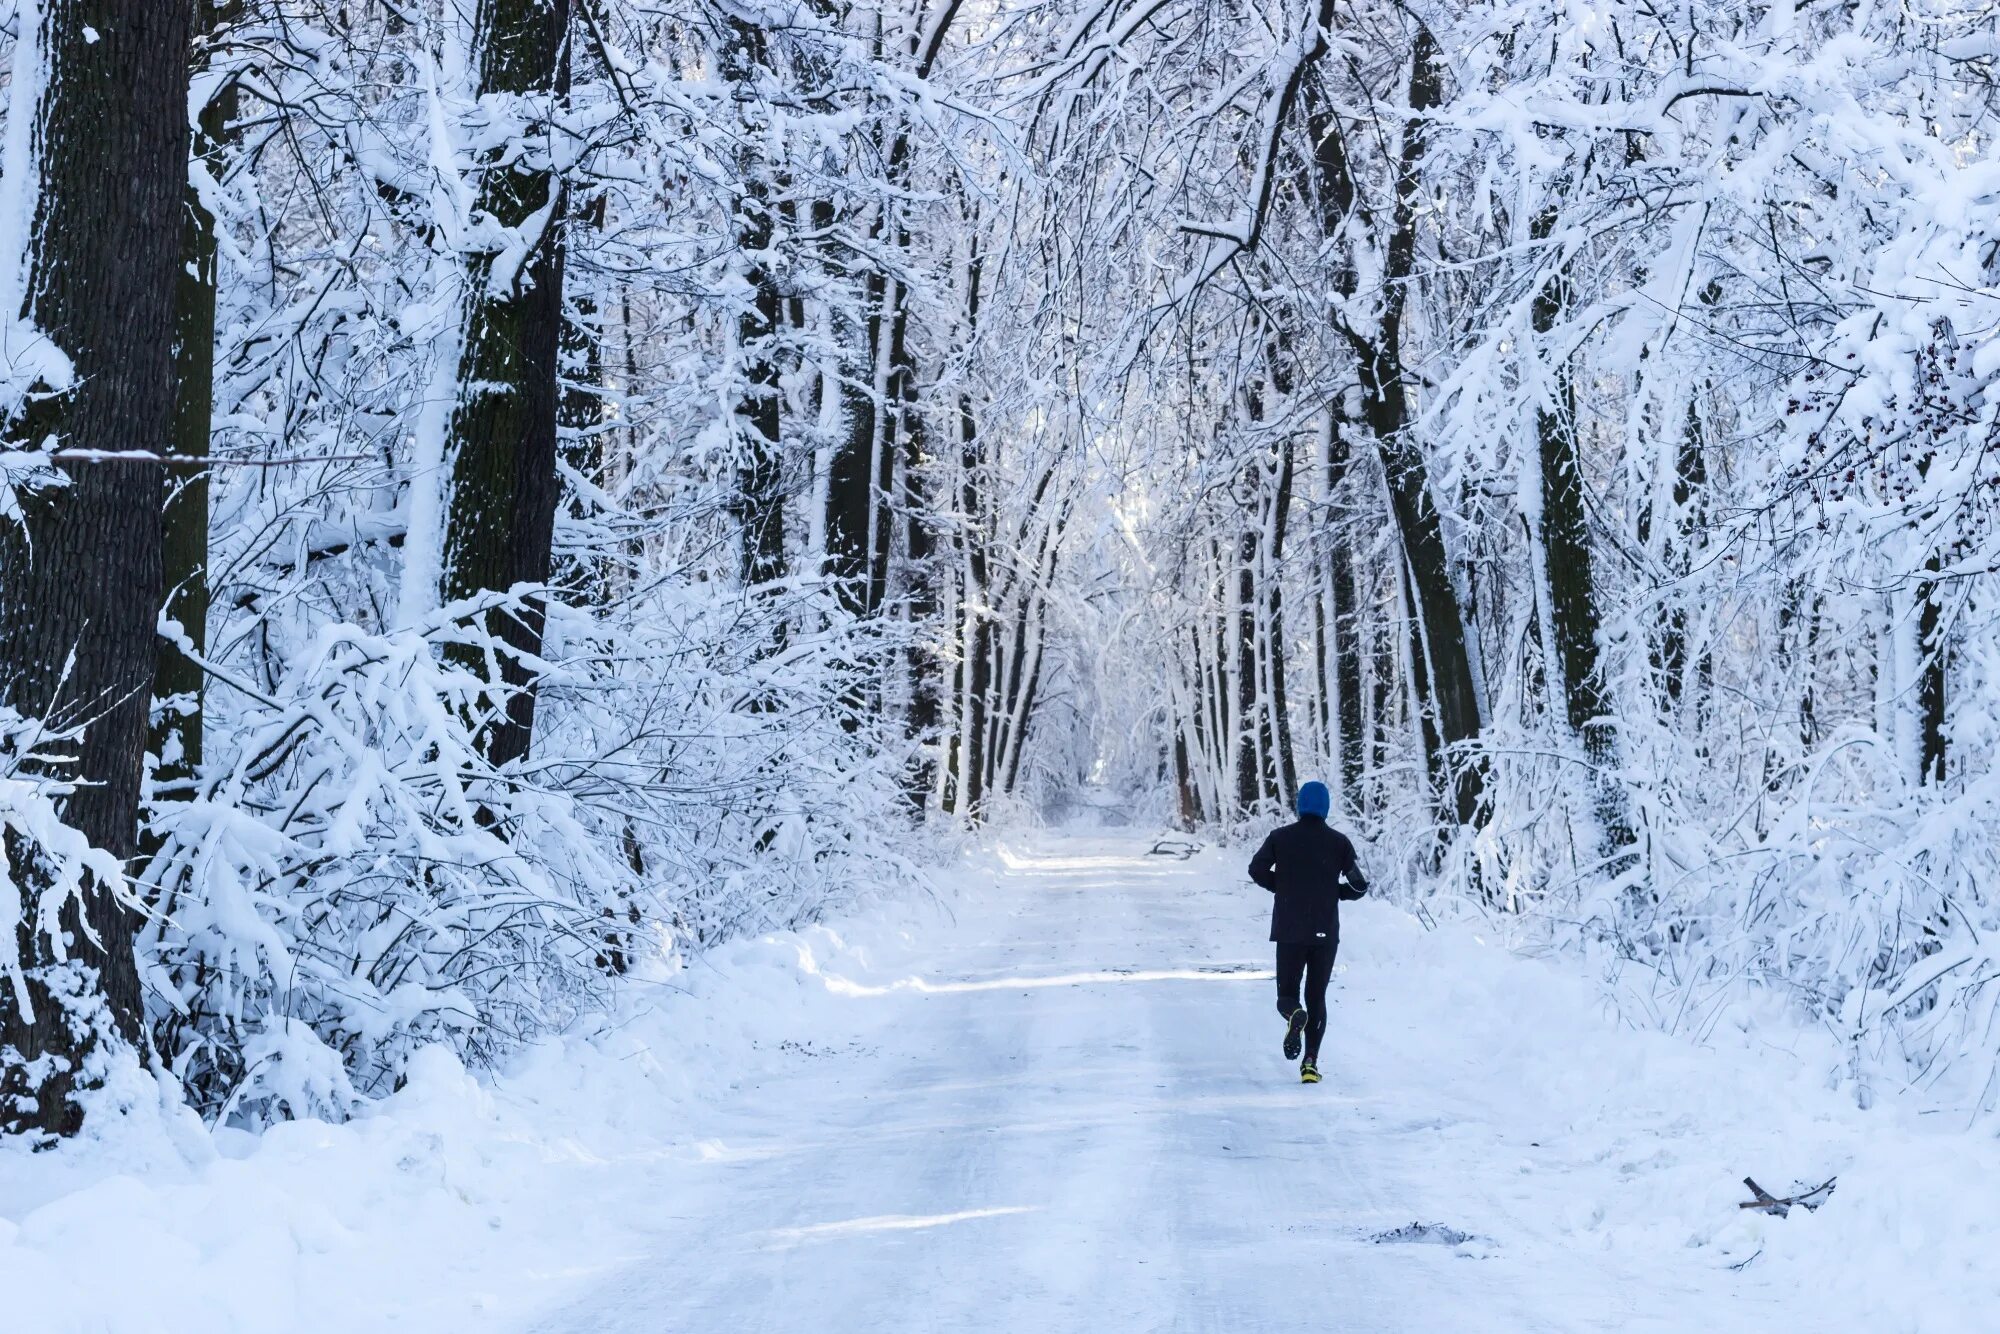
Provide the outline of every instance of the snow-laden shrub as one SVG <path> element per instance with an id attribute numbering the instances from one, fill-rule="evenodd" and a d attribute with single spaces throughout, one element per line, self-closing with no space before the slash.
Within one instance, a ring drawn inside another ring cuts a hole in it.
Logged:
<path id="1" fill-rule="evenodd" d="M 634 899 L 633 876 L 568 795 L 535 773 L 494 769 L 478 746 L 478 725 L 499 706 L 500 692 L 440 654 L 443 644 L 463 640 L 471 612 L 461 607 L 418 630 L 370 633 L 350 624 L 326 625 L 292 657 L 273 691 L 225 675 L 211 690 L 211 707 L 227 708 L 232 726 L 193 800 L 156 803 L 152 830 L 162 845 L 147 877 L 155 911 L 140 950 L 162 1014 L 156 1028 L 162 1055 L 201 1105 L 260 1115 L 281 1101 L 291 1113 L 339 1111 L 356 1095 L 387 1092 L 414 1046 L 442 1041 L 473 1057 L 488 1056 L 598 1000 L 605 920 Z M 339 1057 L 327 1066 L 315 1040 Z"/>
<path id="2" fill-rule="evenodd" d="M 562 666 L 543 698 L 551 707 L 543 765 L 584 801 L 639 869 L 649 897 L 645 908 L 687 948 L 812 921 L 834 905 L 914 878 L 903 854 L 910 830 L 895 779 L 902 761 L 892 719 L 853 716 L 852 704 L 879 671 L 877 633 L 841 612 L 828 590 L 809 581 L 755 598 L 718 580 L 664 580 L 602 619 L 571 608 L 552 613 L 546 655 Z"/>
<path id="3" fill-rule="evenodd" d="M 80 1074 L 88 1083 L 102 1076 L 117 1052 L 130 1051 L 89 965 L 80 956 L 76 933 L 91 931 L 85 897 L 109 892 L 130 905 L 123 867 L 116 858 L 60 819 L 61 801 L 75 786 L 54 775 L 77 736 L 22 717 L 12 709 L 0 708 L 0 1015 L 47 1030 L 60 1025 L 72 1040 L 28 1058 L 10 1045 L 0 1042 L 0 1127 L 9 1127 L 22 1112 L 32 1121 L 39 1093 L 51 1086 L 68 1088 Z"/>
<path id="4" fill-rule="evenodd" d="M 339 1115 L 393 1088 L 414 1049 L 443 1042 L 477 1065 L 608 1000 L 614 976 L 735 935 L 795 927 L 842 900 L 910 874 L 897 853 L 896 794 L 873 732 L 843 726 L 840 708 L 859 671 L 829 660 L 854 648 L 852 626 L 822 625 L 809 592 L 791 606 L 799 627 L 768 653 L 769 612 L 717 584 L 664 582 L 611 617 L 558 603 L 550 608 L 533 755 L 498 770 L 477 744 L 480 724 L 504 707 L 505 690 L 444 652 L 453 643 L 481 646 L 477 606 L 451 607 L 417 629 L 371 632 L 349 622 L 323 625 L 283 656 L 273 688 L 220 667 L 206 699 L 212 719 L 205 776 L 195 799 L 155 801 L 151 829 L 162 845 L 148 878 L 156 912 L 141 943 L 160 1052 L 201 1110 L 255 1120 L 281 1115 Z"/>
<path id="5" fill-rule="evenodd" d="M 49 774 L 46 762 L 59 756 L 75 735 L 47 729 L 9 709 L 0 706 L 0 1003 L 32 1019 L 34 1013 L 27 973 L 38 961 L 22 954 L 24 943 L 59 966 L 69 958 L 70 946 L 64 912 L 78 907 L 93 884 L 123 893 L 124 873 L 116 857 L 96 847 L 60 818 L 60 801 L 74 785 Z"/>

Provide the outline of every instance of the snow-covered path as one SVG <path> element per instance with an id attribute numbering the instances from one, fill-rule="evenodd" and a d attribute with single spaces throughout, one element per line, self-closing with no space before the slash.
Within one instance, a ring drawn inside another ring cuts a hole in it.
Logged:
<path id="1" fill-rule="evenodd" d="M 1588 990 L 1495 950 L 1446 950 L 1399 913 L 1372 904 L 1350 911 L 1320 1087 L 1301 1087 L 1280 1055 L 1262 921 L 1267 903 L 1228 857 L 1177 863 L 1129 837 L 1049 836 L 1002 856 L 1003 870 L 959 899 L 957 919 L 925 933 L 920 972 L 821 973 L 828 1023 L 804 1034 L 762 1033 L 763 1058 L 714 1108 L 713 1135 L 663 1177 L 644 1255 L 530 1326 L 544 1334 L 680 1331 L 1288 1331 L 1321 1326 L 1357 1331 L 1729 1330 L 1770 1328 L 1777 1307 L 1754 1269 L 1739 1273 L 1684 1221 L 1689 1213 L 1742 1227 L 1723 1181 L 1770 1162 L 1730 1162 L 1733 1126 L 1703 1124 L 1688 1076 L 1704 1055 L 1652 1035 L 1615 1031 L 1592 1014 Z M 1435 1232 L 1377 1241 L 1414 1223 L 1470 1234 L 1462 1243 Z M 1576 1046 L 1579 1024 L 1607 1040 Z"/>

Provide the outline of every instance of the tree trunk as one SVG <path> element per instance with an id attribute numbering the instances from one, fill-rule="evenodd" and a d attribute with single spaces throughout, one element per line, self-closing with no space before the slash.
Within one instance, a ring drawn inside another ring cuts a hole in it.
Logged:
<path id="1" fill-rule="evenodd" d="M 1597 637 L 1601 620 L 1586 519 L 1580 454 L 1577 437 L 1574 382 L 1569 356 L 1550 357 L 1553 390 L 1550 403 L 1537 409 L 1537 431 L 1541 480 L 1541 533 L 1555 663 L 1560 673 L 1567 726 L 1582 744 L 1602 855 L 1616 862 L 1628 856 L 1635 840 L 1629 810 L 1617 771 L 1619 750 Z M 1567 273 L 1559 272 L 1536 293 L 1531 312 L 1533 330 L 1547 340 L 1570 300 Z M 1545 238 L 1553 227 L 1553 212 L 1544 212 L 1530 230 Z"/>
<path id="2" fill-rule="evenodd" d="M 1213 772 L 1209 702 L 1211 695 L 1203 634 L 1198 624 L 1189 627 L 1192 670 L 1190 683 L 1189 722 L 1187 734 L 1191 743 L 1188 754 L 1193 817 L 1196 821 L 1206 818 L 1213 808 L 1204 798 L 1212 791 L 1210 784 Z"/>
<path id="3" fill-rule="evenodd" d="M 1270 680 L 1270 708 L 1275 746 L 1274 797 L 1282 804 L 1296 792 L 1298 782 L 1287 691 L 1287 664 L 1282 593 L 1282 562 L 1295 479 L 1295 463 L 1292 443 L 1288 438 L 1281 446 L 1270 549 L 1265 577 L 1267 584 L 1267 627 L 1266 648 Z"/>
<path id="4" fill-rule="evenodd" d="M 844 437 L 834 448 L 829 466 L 825 530 L 827 571 L 835 579 L 845 607 L 857 614 L 872 614 L 876 606 L 871 568 L 873 527 L 876 509 L 873 482 L 880 408 L 876 388 L 882 327 L 889 293 L 887 280 L 879 270 L 870 270 L 862 279 L 863 316 L 843 379 L 841 395 L 846 429 Z M 880 238 L 879 224 L 870 239 Z"/>
<path id="5" fill-rule="evenodd" d="M 735 220 L 737 246 L 745 266 L 744 281 L 752 296 L 737 320 L 737 344 L 743 363 L 743 385 L 737 409 L 744 463 L 738 474 L 737 512 L 741 527 L 740 577 L 747 590 L 769 585 L 785 574 L 785 506 L 781 467 L 782 387 L 776 344 L 784 312 L 770 253 L 775 232 L 763 165 L 747 147 L 739 165 L 745 192 Z M 762 30 L 750 23 L 733 21 L 724 55 L 724 77 L 739 88 L 738 102 L 747 109 L 743 140 L 749 145 L 762 137 L 753 111 L 760 106 L 754 82 L 769 62 Z"/>
<path id="6" fill-rule="evenodd" d="M 607 459 L 603 446 L 604 404 L 603 313 L 595 290 L 578 290 L 569 279 L 566 255 L 566 305 L 560 345 L 561 379 L 558 414 L 562 456 L 569 467 L 595 484 L 604 484 Z M 580 230 L 593 235 L 603 232 L 608 198 L 600 193 L 581 206 L 572 208 L 565 240 L 572 243 Z"/>
<path id="7" fill-rule="evenodd" d="M 1947 685 L 1948 654 L 1943 631 L 1943 587 L 1938 578 L 1943 566 L 1940 554 L 1933 549 L 1925 563 L 1926 578 L 1917 586 L 1918 619 L 1917 648 L 1921 663 L 1918 682 L 1918 702 L 1920 781 L 1929 784 L 1943 784 L 1947 773 Z"/>
<path id="8" fill-rule="evenodd" d="M 901 437 L 907 612 L 913 638 L 906 655 L 908 710 L 905 721 L 907 738 L 914 744 L 914 759 L 906 779 L 906 795 L 919 811 L 928 803 L 937 777 L 938 727 L 942 716 L 946 663 L 934 647 L 941 637 L 934 623 L 941 609 L 929 461 L 926 455 L 926 430 L 919 397 L 917 369 L 909 347 L 907 319 L 898 320 L 892 352 L 892 387 Z"/>
<path id="9" fill-rule="evenodd" d="M 1172 757 L 1177 803 L 1178 826 L 1184 830 L 1193 829 L 1201 819 L 1201 808 L 1190 767 L 1187 735 L 1183 725 L 1176 724 L 1172 747 Z"/>
<path id="10" fill-rule="evenodd" d="M 18 38 L 37 45 L 46 80 L 32 106 L 18 82 L 11 114 L 33 117 L 33 163 L 9 191 L 34 190 L 22 315 L 69 361 L 69 377 L 52 370 L 5 432 L 9 448 L 167 452 L 173 447 L 176 297 L 188 155 L 188 68 L 192 5 L 153 0 L 45 0 L 38 29 Z M 163 594 L 162 467 L 156 460 L 62 464 L 66 486 L 16 484 L 20 515 L 0 528 L 0 703 L 30 717 L 82 729 L 58 775 L 81 784 L 63 804 L 62 819 L 96 846 L 123 860 L 135 855 L 150 690 L 157 664 L 155 625 Z M 61 916 L 73 963 L 56 963 L 43 936 L 24 925 L 16 934 L 28 980 L 26 1010 L 10 988 L 0 988 L 0 1128 L 74 1134 L 82 1115 L 73 1098 L 93 1049 L 112 1036 L 92 1012 L 101 1000 L 117 1038 L 141 1041 L 142 999 L 133 952 L 133 923 L 108 886 L 94 883 Z M 36 890 L 24 847 L 9 845 L 9 857 Z"/>
<path id="11" fill-rule="evenodd" d="M 175 394 L 168 452 L 186 460 L 211 454 L 217 290 L 217 221 L 192 179 L 184 184 L 181 211 L 181 263 L 177 278 L 173 368 Z M 177 623 L 197 654 L 205 653 L 209 596 L 208 569 L 210 472 L 197 465 L 168 474 L 162 516 L 162 554 L 166 617 Z M 190 793 L 203 759 L 203 669 L 176 644 L 162 637 L 158 645 L 153 695 L 160 709 L 150 739 L 158 761 L 154 783 L 161 796 L 182 797 Z M 219 183 L 224 173 L 238 105 L 237 83 L 231 76 L 203 103 L 193 124 L 190 170 Z M 203 44 L 240 14 L 240 0 L 194 0 L 194 25 Z"/>
<path id="12" fill-rule="evenodd" d="M 565 256 L 565 303 L 559 353 L 558 448 L 565 466 L 597 487 L 609 487 L 611 459 L 604 392 L 606 313 L 594 288 L 579 290 L 572 278 L 573 253 Z M 601 547 L 581 553 L 568 570 L 558 577 L 589 605 L 602 608 L 610 603 L 616 590 L 618 562 L 614 554 Z M 572 206 L 565 236 L 566 250 L 573 251 L 578 234 L 594 237 L 603 231 L 608 201 L 601 193 L 579 207 Z"/>
<path id="13" fill-rule="evenodd" d="M 1320 641 L 1318 682 L 1329 697 L 1322 703 L 1327 719 L 1327 751 L 1338 767 L 1340 800 L 1348 811 L 1359 813 L 1361 780 L 1366 766 L 1360 632 L 1356 611 L 1356 578 L 1351 547 L 1335 525 L 1336 499 L 1350 464 L 1345 407 L 1337 398 L 1328 408 L 1324 462 L 1327 568 L 1315 619 Z M 1356 203 L 1356 191 L 1332 101 L 1316 76 L 1304 88 L 1308 128 L 1313 150 L 1311 176 L 1323 242 L 1336 245 Z M 1356 284 L 1354 268 L 1345 250 L 1333 276 L 1336 292 L 1351 297 Z M 1330 20 L 1331 10 L 1323 8 L 1322 23 Z M 1330 676 L 1327 658 L 1333 659 Z"/>
<path id="14" fill-rule="evenodd" d="M 1438 743 L 1427 748 L 1432 782 L 1449 818 L 1470 827 L 1482 819 L 1483 779 L 1477 756 L 1465 753 L 1479 737 L 1481 717 L 1461 611 L 1451 578 L 1440 518 L 1429 491 L 1426 464 L 1413 436 L 1401 355 L 1401 324 L 1409 285 L 1415 274 L 1416 210 L 1425 137 L 1424 113 L 1438 105 L 1442 80 L 1435 63 L 1435 45 L 1427 29 L 1419 28 L 1414 41 L 1409 101 L 1413 116 L 1406 129 L 1400 160 L 1391 234 L 1385 255 L 1384 296 L 1379 325 L 1371 336 L 1353 335 L 1364 419 L 1378 444 L 1390 493 L 1391 509 L 1406 560 L 1408 581 L 1420 636 L 1413 665 L 1428 730 Z"/>
<path id="15" fill-rule="evenodd" d="M 906 334 L 907 294 L 901 280 L 893 278 L 888 282 L 884 344 L 878 351 L 875 364 L 874 401 L 878 405 L 876 425 L 872 441 L 871 508 L 869 526 L 869 569 L 866 604 L 871 612 L 879 612 L 888 600 L 890 567 L 894 544 L 894 525 L 890 499 L 894 496 L 898 457 L 897 431 L 902 423 L 898 395 L 900 378 L 897 359 Z"/>
<path id="16" fill-rule="evenodd" d="M 480 169 L 478 210 L 525 242 L 525 254 L 517 264 L 501 265 L 498 249 L 468 255 L 457 399 L 451 415 L 447 447 L 449 482 L 441 590 L 448 602 L 550 580 L 554 518 L 560 492 L 556 464 L 564 250 L 562 184 L 543 153 L 507 157 L 494 149 Z M 481 96 L 552 102 L 565 90 L 569 0 L 479 0 L 473 37 Z M 510 691 L 504 715 L 484 732 L 480 742 L 490 761 L 500 766 L 526 756 L 532 743 L 535 704 L 533 674 L 519 656 L 540 653 L 544 603 L 538 593 L 482 615 L 483 629 L 498 646 L 501 676 Z M 487 653 L 475 645 L 455 649 L 453 656 L 470 670 L 483 671 Z M 552 105 L 534 116 L 530 140 L 551 136 Z"/>
<path id="17" fill-rule="evenodd" d="M 1671 568 L 1685 576 L 1688 564 L 1685 552 L 1689 534 L 1700 520 L 1689 511 L 1706 486 L 1706 465 L 1697 405 L 1690 401 L 1676 456 L 1673 493 L 1674 509 L 1671 530 L 1665 535 L 1679 550 Z M 1662 679 L 1669 709 L 1678 709 L 1683 697 L 1688 664 L 1687 645 L 1687 613 L 1678 597 L 1664 616 L 1656 665 Z"/>
<path id="18" fill-rule="evenodd" d="M 1236 802 L 1235 819 L 1246 819 L 1256 808 L 1262 793 L 1261 721 L 1257 619 L 1258 596 L 1255 579 L 1255 565 L 1261 534 L 1257 528 L 1247 523 L 1237 536 L 1235 558 L 1235 601 L 1231 611 L 1235 624 L 1232 664 L 1235 692 L 1235 730 Z M 1254 478 L 1258 470 L 1253 464 L 1247 471 Z"/>
<path id="19" fill-rule="evenodd" d="M 972 388 L 968 384 L 960 389 L 958 404 L 959 452 L 959 520 L 956 530 L 959 547 L 960 604 L 957 611 L 959 653 L 959 712 L 952 744 L 953 791 L 945 809 L 978 819 L 983 795 L 984 737 L 991 678 L 992 622 L 988 601 L 990 595 L 989 522 L 985 513 L 984 448 Z M 978 242 L 977 208 L 969 210 L 967 223 L 971 238 L 966 271 L 965 348 L 973 347 L 978 336 L 984 265 Z"/>
<path id="20" fill-rule="evenodd" d="M 1329 573 L 1334 670 L 1333 709 L 1336 736 L 1333 744 L 1338 757 L 1343 796 L 1349 810 L 1359 813 L 1361 783 L 1365 765 L 1361 627 L 1358 614 L 1357 575 L 1350 543 L 1337 529 L 1331 534 Z M 1325 466 L 1329 513 L 1333 513 L 1332 502 L 1348 472 L 1349 456 L 1342 415 L 1337 405 L 1330 415 Z"/>

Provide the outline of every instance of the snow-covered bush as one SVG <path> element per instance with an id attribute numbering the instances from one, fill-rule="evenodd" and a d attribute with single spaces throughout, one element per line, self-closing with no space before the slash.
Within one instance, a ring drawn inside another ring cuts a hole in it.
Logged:
<path id="1" fill-rule="evenodd" d="M 74 737 L 0 708 L 0 1003 L 32 1020 L 35 1015 L 26 972 L 38 962 L 22 953 L 25 945 L 59 966 L 68 960 L 73 947 L 64 914 L 74 913 L 93 886 L 124 894 L 124 873 L 115 856 L 90 846 L 86 838 L 60 820 L 60 802 L 73 785 L 48 774 L 48 762 L 59 757 Z"/>
<path id="2" fill-rule="evenodd" d="M 142 948 L 162 1013 L 157 1029 L 162 1056 L 202 1104 L 249 1112 L 281 1093 L 290 1112 L 341 1111 L 344 1098 L 386 1091 L 414 1046 L 438 1040 L 486 1057 L 598 1000 L 605 927 L 635 899 L 632 873 L 580 815 L 571 796 L 485 762 L 476 735 L 498 703 L 487 681 L 453 665 L 440 651 L 467 622 L 462 612 L 415 631 L 369 634 L 347 624 L 327 625 L 291 656 L 274 692 L 218 675 L 210 697 L 233 721 L 226 755 L 214 756 L 194 799 L 157 805 L 148 889 L 155 912 Z M 338 1054 L 330 1064 L 314 1056 L 314 1040 Z"/>

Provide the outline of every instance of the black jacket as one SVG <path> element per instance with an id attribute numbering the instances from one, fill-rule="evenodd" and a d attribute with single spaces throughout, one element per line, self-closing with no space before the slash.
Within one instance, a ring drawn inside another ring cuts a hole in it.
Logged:
<path id="1" fill-rule="evenodd" d="M 1302 816 L 1294 823 L 1274 830 L 1257 850 L 1248 869 L 1254 882 L 1274 893 L 1270 938 L 1274 942 L 1337 942 L 1339 938 L 1338 902 L 1361 898 L 1368 887 L 1359 870 L 1351 842 L 1318 816 Z"/>

